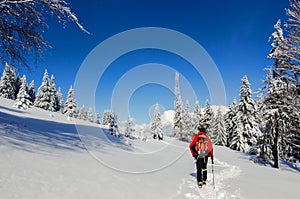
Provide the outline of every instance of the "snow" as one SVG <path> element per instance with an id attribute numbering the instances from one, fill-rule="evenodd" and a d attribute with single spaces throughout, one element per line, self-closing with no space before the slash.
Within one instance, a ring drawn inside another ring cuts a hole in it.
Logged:
<path id="1" fill-rule="evenodd" d="M 223 115 L 227 112 L 228 108 L 227 106 L 221 105 L 211 105 L 211 107 L 214 113 L 214 115 L 218 115 L 217 114 L 219 108 L 220 110 Z"/>
<path id="2" fill-rule="evenodd" d="M 173 122 L 174 116 L 174 110 L 166 110 L 166 112 L 165 110 L 161 116 L 161 121 L 163 126 L 166 125 L 172 124 L 173 126 L 174 120 Z M 221 105 L 212 105 L 211 107 L 215 115 L 217 115 L 218 109 L 220 109 L 221 113 L 224 115 L 228 109 L 228 107 Z M 202 111 L 203 113 L 203 108 Z"/>
<path id="3" fill-rule="evenodd" d="M 47 111 L 35 107 L 25 110 L 20 110 L 13 107 L 14 101 L 0 98 L 0 188 L 1 198 L 35 198 L 46 199 L 58 198 L 62 199 L 101 198 L 141 198 L 145 199 L 152 198 L 187 198 L 191 199 L 212 198 L 297 198 L 299 193 L 300 172 L 282 164 L 282 169 L 278 170 L 267 166 L 257 164 L 251 161 L 252 157 L 240 152 L 234 151 L 224 147 L 215 147 L 215 161 L 214 168 L 215 190 L 212 179 L 212 166 L 209 160 L 208 185 L 200 189 L 196 186 L 195 169 L 194 161 L 188 149 L 188 143 L 182 142 L 166 136 L 163 141 L 148 139 L 147 142 L 139 140 L 128 140 L 123 137 L 117 137 L 111 136 L 99 125 L 85 121 L 80 121 L 55 112 L 51 114 Z"/>
<path id="4" fill-rule="evenodd" d="M 171 124 L 173 125 L 174 121 L 173 122 L 174 116 L 174 110 L 166 110 L 168 111 L 164 111 L 161 117 L 161 119 L 162 125 L 166 125 Z"/>

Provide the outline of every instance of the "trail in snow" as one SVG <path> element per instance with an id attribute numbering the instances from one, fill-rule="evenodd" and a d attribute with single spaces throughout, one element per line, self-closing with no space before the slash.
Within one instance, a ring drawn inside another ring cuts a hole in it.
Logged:
<path id="1" fill-rule="evenodd" d="M 179 184 L 177 194 L 172 197 L 172 199 L 180 198 L 195 199 L 226 199 L 232 199 L 241 198 L 240 190 L 229 186 L 225 181 L 235 178 L 239 176 L 241 171 L 239 167 L 221 161 L 215 158 L 214 170 L 215 184 L 215 189 L 213 183 L 213 177 L 211 164 L 208 165 L 209 169 L 207 185 L 206 185 L 201 188 L 197 187 L 196 173 L 195 171 L 188 177 L 182 179 L 181 183 Z"/>

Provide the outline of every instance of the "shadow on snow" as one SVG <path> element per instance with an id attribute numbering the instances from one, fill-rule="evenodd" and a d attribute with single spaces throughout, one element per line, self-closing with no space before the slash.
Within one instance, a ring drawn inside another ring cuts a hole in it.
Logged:
<path id="1" fill-rule="evenodd" d="M 38 153 L 49 153 L 49 149 L 52 149 L 68 151 L 83 151 L 90 147 L 98 150 L 105 151 L 106 146 L 111 145 L 115 145 L 125 150 L 130 150 L 130 147 L 126 146 L 122 141 L 122 137 L 117 137 L 109 135 L 106 130 L 99 127 L 79 124 L 71 124 L 61 123 L 53 121 L 43 120 L 33 118 L 21 117 L 6 113 L 0 112 L 0 145 L 7 145 L 15 148 L 21 150 Z M 8 110 L 11 111 L 18 112 L 18 110 L 10 109 Z M 78 134 L 79 128 L 83 133 Z M 7 108 L 0 106 L 0 108 L 7 109 Z M 107 140 L 103 140 L 104 137 Z"/>

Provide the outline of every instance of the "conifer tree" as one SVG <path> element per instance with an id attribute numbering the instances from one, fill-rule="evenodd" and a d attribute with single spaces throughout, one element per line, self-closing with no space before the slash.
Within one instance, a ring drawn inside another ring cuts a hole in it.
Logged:
<path id="1" fill-rule="evenodd" d="M 208 100 L 206 100 L 206 105 L 204 109 L 204 111 L 202 123 L 202 127 L 204 127 L 209 135 L 212 133 L 212 124 L 214 120 L 214 114 L 212 109 L 210 105 Z"/>
<path id="2" fill-rule="evenodd" d="M 230 146 L 234 149 L 239 151 L 248 152 L 253 151 L 256 147 L 258 135 L 259 137 L 261 133 L 258 122 L 256 102 L 251 98 L 252 92 L 247 76 L 245 76 L 241 79 L 242 83 L 240 91 L 240 102 L 237 106 L 237 111 L 236 115 L 233 119 L 236 123 L 235 127 L 233 130 L 233 137 L 234 137 Z M 236 140 L 240 138 L 242 140 Z"/>
<path id="3" fill-rule="evenodd" d="M 183 113 L 182 122 L 182 130 L 180 138 L 180 140 L 185 141 L 190 141 L 195 132 L 193 125 L 192 117 L 190 113 L 190 108 L 188 100 L 186 100 L 186 104 L 185 109 Z"/>
<path id="4" fill-rule="evenodd" d="M 89 108 L 89 111 L 87 113 L 87 120 L 90 122 L 94 122 L 94 117 L 92 108 Z"/>
<path id="5" fill-rule="evenodd" d="M 234 119 L 237 113 L 237 105 L 236 98 L 234 98 L 233 102 L 230 106 L 228 110 L 225 115 L 225 123 L 227 138 L 227 142 L 226 146 L 230 147 L 229 146 L 231 145 L 233 138 L 233 131 L 236 127 L 236 121 Z"/>
<path id="6" fill-rule="evenodd" d="M 299 80 L 300 72 L 300 2 L 297 0 L 290 0 L 290 6 L 287 10 L 287 14 L 288 18 L 287 22 L 285 24 L 287 32 L 287 40 L 290 50 L 291 58 L 291 62 L 289 70 L 290 78 L 289 77 L 290 83 L 288 84 L 294 84 L 295 88 L 295 92 L 290 93 L 293 99 L 293 103 L 289 105 L 290 112 L 289 117 L 293 122 L 288 124 L 289 132 L 289 148 L 292 150 L 289 152 L 295 160 L 300 160 L 300 112 L 299 114 L 300 106 L 300 84 Z"/>
<path id="7" fill-rule="evenodd" d="M 45 110 L 49 110 L 51 105 L 51 99 L 50 95 L 51 95 L 50 91 L 49 82 L 49 78 L 47 70 L 45 70 L 43 78 L 41 85 L 38 90 L 38 92 L 35 99 L 34 104 L 35 107 L 41 108 Z"/>
<path id="8" fill-rule="evenodd" d="M 296 1 L 291 1 L 291 6 L 288 10 L 289 20 L 287 26 L 289 34 L 287 40 L 285 37 L 282 29 L 280 20 L 274 25 L 275 31 L 270 38 L 272 41 L 272 48 L 268 57 L 274 61 L 273 65 L 269 67 L 265 82 L 266 84 L 265 90 L 266 94 L 262 108 L 264 121 L 263 134 L 260 138 L 258 159 L 259 158 L 266 160 L 273 160 L 275 169 L 279 167 L 279 157 L 281 157 L 288 160 L 294 158 L 299 159 L 300 140 L 299 131 L 300 126 L 299 113 L 299 82 L 298 78 L 299 72 L 299 63 L 297 60 L 297 49 L 300 49 L 297 45 L 297 39 L 299 35 L 299 30 L 297 28 L 300 23 L 300 14 L 299 10 L 300 6 Z"/>
<path id="9" fill-rule="evenodd" d="M 67 99 L 65 103 L 65 107 L 63 113 L 68 116 L 71 117 L 72 117 L 76 118 L 77 116 L 77 107 L 76 102 L 74 96 L 74 94 L 73 89 L 71 84 L 69 91 L 68 90 L 68 94 Z"/>
<path id="10" fill-rule="evenodd" d="M 196 101 L 194 109 L 194 116 L 193 121 L 194 119 L 194 123 L 193 125 L 195 130 L 199 128 L 197 127 L 201 127 L 201 122 L 202 118 L 201 109 L 199 105 L 199 101 Z"/>
<path id="11" fill-rule="evenodd" d="M 179 134 L 179 138 L 181 136 L 182 132 L 182 127 L 183 123 L 182 119 L 183 115 L 183 111 L 182 100 L 180 92 L 179 78 L 179 74 L 177 71 L 175 74 L 175 85 L 174 92 L 175 96 L 174 105 L 175 106 L 174 117 L 173 122 L 174 120 L 174 128 L 177 132 L 175 133 Z"/>
<path id="12" fill-rule="evenodd" d="M 17 98 L 15 102 L 14 107 L 21 109 L 29 109 L 32 104 L 30 95 L 28 93 L 28 86 L 26 81 L 26 77 L 24 74 L 22 78 L 22 83 L 18 93 Z"/>
<path id="13" fill-rule="evenodd" d="M 124 132 L 125 137 L 132 138 L 133 138 L 133 134 L 135 131 L 136 130 L 132 127 L 134 126 L 133 119 L 129 117 L 128 118 L 125 124 L 125 134 Z"/>
<path id="14" fill-rule="evenodd" d="M 16 86 L 15 88 L 16 77 L 15 73 L 6 62 L 4 69 L 0 82 L 0 96 L 4 97 L 5 98 L 15 100 L 16 98 Z"/>
<path id="15" fill-rule="evenodd" d="M 222 114 L 220 108 L 219 108 L 216 115 L 213 127 L 213 131 L 212 135 L 213 135 L 212 139 L 213 141 L 216 145 L 225 146 L 227 142 L 227 136 L 225 124 L 223 115 Z"/>
<path id="16" fill-rule="evenodd" d="M 290 0 L 290 7 L 286 10 L 287 12 L 288 19 L 285 25 L 287 32 L 287 43 L 289 47 L 290 53 L 289 52 L 291 64 L 289 66 L 290 75 L 292 79 L 296 85 L 298 91 L 297 93 L 299 94 L 300 87 L 299 83 L 300 69 L 299 64 L 300 66 L 300 2 L 297 0 Z"/>
<path id="17" fill-rule="evenodd" d="M 288 88 L 288 84 L 279 77 L 273 77 L 268 80 L 268 93 L 265 97 L 262 109 L 265 123 L 263 130 L 263 134 L 260 140 L 259 153 L 258 158 L 261 158 L 265 160 L 274 160 L 274 168 L 279 168 L 279 156 L 288 160 L 293 152 L 292 146 L 294 145 L 293 139 L 294 132 L 298 132 L 291 127 L 297 126 L 297 122 L 299 122 L 299 117 L 297 117 L 297 110 L 293 110 L 294 106 L 291 106 L 292 102 L 292 98 L 290 98 L 290 88 Z"/>
<path id="18" fill-rule="evenodd" d="M 163 138 L 162 126 L 161 121 L 161 117 L 160 113 L 159 106 L 160 105 L 156 104 L 153 117 L 152 119 L 151 128 L 151 133 L 153 138 L 155 139 L 162 140 Z"/>
<path id="19" fill-rule="evenodd" d="M 96 124 L 100 124 L 100 113 L 98 113 L 96 114 L 96 118 L 95 122 Z"/>
<path id="20" fill-rule="evenodd" d="M 50 101 L 50 105 L 48 110 L 54 112 L 58 110 L 59 109 L 57 91 L 56 93 L 56 88 L 54 75 L 52 75 L 49 83 L 49 87 Z"/>
<path id="21" fill-rule="evenodd" d="M 78 115 L 78 119 L 85 120 L 87 120 L 88 116 L 87 118 L 87 113 L 85 109 L 85 107 L 83 104 L 79 111 Z"/>
<path id="22" fill-rule="evenodd" d="M 285 130 L 280 128 L 279 123 L 279 117 L 279 108 L 284 106 L 284 100 L 286 92 L 279 87 L 283 86 L 286 87 L 285 81 L 280 77 L 285 75 L 286 71 L 285 70 L 289 64 L 290 59 L 288 53 L 288 47 L 287 42 L 283 35 L 283 31 L 281 27 L 281 22 L 279 19 L 274 26 L 275 30 L 269 40 L 273 39 L 272 44 L 272 48 L 267 58 L 274 60 L 274 65 L 268 69 L 265 82 L 266 84 L 267 95 L 264 97 L 264 101 L 262 109 L 263 111 L 264 123 L 263 134 L 260 139 L 258 150 L 258 154 L 257 158 L 260 158 L 264 160 L 274 160 L 274 167 L 279 169 L 279 152 L 280 138 L 282 135 L 279 130 Z"/>
<path id="23" fill-rule="evenodd" d="M 57 110 L 58 112 L 63 113 L 64 105 L 63 101 L 63 97 L 60 86 L 57 91 L 57 99 L 58 103 Z"/>
<path id="24" fill-rule="evenodd" d="M 183 110 L 181 97 L 179 96 L 177 100 L 175 101 L 175 105 L 174 122 L 174 128 L 179 129 L 179 134 L 181 134 L 183 122 L 182 120 L 183 114 Z"/>
<path id="25" fill-rule="evenodd" d="M 109 125 L 109 120 L 111 112 L 107 110 L 105 112 L 104 110 L 102 123 L 104 125 Z"/>
<path id="26" fill-rule="evenodd" d="M 274 61 L 274 65 L 276 69 L 272 71 L 273 75 L 273 77 L 281 77 L 282 81 L 287 81 L 289 74 L 289 68 L 291 64 L 291 53 L 286 39 L 283 34 L 283 31 L 281 27 L 281 20 L 278 20 L 276 24 L 274 26 L 275 30 L 269 39 L 270 42 L 272 39 L 272 48 L 268 56 L 266 57 L 269 59 L 273 59 Z"/>
<path id="27" fill-rule="evenodd" d="M 109 118 L 109 130 L 110 134 L 115 136 L 119 136 L 119 131 L 117 121 L 117 115 L 115 113 L 111 112 L 110 111 Z"/>
<path id="28" fill-rule="evenodd" d="M 16 77 L 16 81 L 14 82 L 15 94 L 15 99 L 16 99 L 22 84 L 22 81 L 20 77 L 19 76 L 18 74 Z M 27 86 L 28 88 L 28 85 Z"/>
<path id="29" fill-rule="evenodd" d="M 34 81 L 33 79 L 30 84 L 28 89 L 28 93 L 30 97 L 30 99 L 32 103 L 33 104 L 35 100 L 35 94 L 36 96 L 35 92 Z"/>
<path id="30" fill-rule="evenodd" d="M 246 151 L 251 150 L 248 147 L 248 145 L 245 145 L 246 141 L 243 135 L 243 131 L 242 133 L 243 128 L 244 128 L 242 123 L 237 123 L 233 132 L 231 141 L 229 147 L 232 149 L 245 152 Z"/>

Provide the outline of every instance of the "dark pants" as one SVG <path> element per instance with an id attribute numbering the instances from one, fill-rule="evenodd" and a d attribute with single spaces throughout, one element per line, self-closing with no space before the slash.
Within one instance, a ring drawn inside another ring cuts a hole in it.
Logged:
<path id="1" fill-rule="evenodd" d="M 197 181 L 198 183 L 204 181 L 208 180 L 207 179 L 207 167 L 208 157 L 203 157 L 205 158 L 198 157 L 197 162 L 196 160 L 197 176 Z"/>

